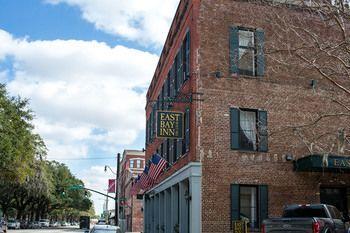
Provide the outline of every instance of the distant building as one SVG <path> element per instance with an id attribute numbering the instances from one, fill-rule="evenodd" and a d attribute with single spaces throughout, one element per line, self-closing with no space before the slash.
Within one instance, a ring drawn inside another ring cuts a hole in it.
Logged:
<path id="1" fill-rule="evenodd" d="M 120 203 L 119 207 L 120 213 L 120 219 L 125 220 L 126 227 L 126 231 L 133 232 L 139 232 L 143 231 L 143 215 L 142 211 L 143 205 L 143 201 L 137 199 L 135 195 L 133 196 L 130 195 L 130 191 L 132 184 L 133 180 L 144 170 L 145 162 L 144 158 L 145 154 L 143 151 L 135 150 L 124 150 L 122 159 L 120 165 L 120 195 L 119 194 Z"/>

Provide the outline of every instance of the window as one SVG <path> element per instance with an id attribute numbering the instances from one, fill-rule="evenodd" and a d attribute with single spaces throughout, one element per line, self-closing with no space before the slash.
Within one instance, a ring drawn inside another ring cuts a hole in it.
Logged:
<path id="1" fill-rule="evenodd" d="M 262 221 L 268 218 L 268 189 L 267 185 L 257 185 L 255 186 L 249 185 L 231 184 L 231 221 L 242 220 L 246 220 L 251 231 L 254 231 L 260 228 Z"/>
<path id="2" fill-rule="evenodd" d="M 248 226 L 250 229 L 254 229 L 258 228 L 257 199 L 257 187 L 243 186 L 240 189 L 240 216 L 241 220 L 244 220 L 248 222 Z"/>
<path id="3" fill-rule="evenodd" d="M 186 108 L 184 116 L 185 127 L 184 138 L 182 145 L 182 154 L 184 154 L 189 151 L 190 141 L 190 109 L 188 108 Z"/>
<path id="4" fill-rule="evenodd" d="M 238 33 L 239 43 L 238 64 L 239 74 L 244 74 L 254 76 L 255 74 L 255 46 L 254 33 L 253 31 L 243 30 L 239 30 Z"/>
<path id="5" fill-rule="evenodd" d="M 265 64 L 263 46 L 264 48 L 264 31 L 260 30 L 250 29 L 238 27 L 232 27 L 230 35 L 230 60 L 231 72 L 238 74 L 252 76 L 264 76 L 264 68 Z"/>
<path id="6" fill-rule="evenodd" d="M 268 148 L 267 138 L 267 112 L 260 110 L 243 109 L 231 108 L 231 122 L 230 120 L 231 127 L 231 149 L 255 151 L 267 152 Z"/>
<path id="7" fill-rule="evenodd" d="M 141 160 L 137 160 L 137 168 L 141 168 Z"/>
<path id="8" fill-rule="evenodd" d="M 183 63 L 184 77 L 184 81 L 188 79 L 190 75 L 190 32 L 187 32 L 185 39 L 183 43 Z"/>
<path id="9" fill-rule="evenodd" d="M 130 168 L 134 168 L 134 160 L 130 160 Z"/>

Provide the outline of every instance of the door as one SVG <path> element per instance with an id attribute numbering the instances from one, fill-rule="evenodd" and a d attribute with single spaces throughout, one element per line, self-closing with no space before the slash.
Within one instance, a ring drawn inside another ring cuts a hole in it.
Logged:
<path id="1" fill-rule="evenodd" d="M 322 204 L 326 204 L 335 206 L 342 214 L 347 214 L 349 213 L 348 206 L 347 188 L 338 188 L 326 187 L 322 187 L 320 190 L 320 200 Z"/>

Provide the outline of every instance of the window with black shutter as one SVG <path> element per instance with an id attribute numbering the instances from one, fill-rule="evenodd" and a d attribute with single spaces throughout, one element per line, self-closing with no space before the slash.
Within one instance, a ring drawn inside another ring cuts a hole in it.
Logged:
<path id="1" fill-rule="evenodd" d="M 183 70 L 182 49 L 182 45 L 176 57 L 176 63 L 177 75 L 176 73 L 177 81 L 177 93 L 179 92 L 182 86 L 183 82 Z"/>
<path id="2" fill-rule="evenodd" d="M 230 117 L 231 139 L 231 149 L 267 152 L 268 150 L 268 142 L 267 119 L 267 112 L 263 110 L 242 109 L 236 108 L 230 108 Z"/>
<path id="3" fill-rule="evenodd" d="M 164 151 L 165 154 L 164 157 L 168 162 L 168 165 L 171 161 L 170 160 L 170 152 L 169 139 L 166 139 L 164 143 L 164 148 L 165 146 Z"/>
<path id="4" fill-rule="evenodd" d="M 184 68 L 183 66 L 184 74 L 184 80 L 187 80 L 190 76 L 190 32 L 188 31 L 186 35 L 185 39 L 183 43 L 183 60 Z"/>
<path id="5" fill-rule="evenodd" d="M 146 134 L 145 132 L 146 136 L 146 140 L 145 138 L 146 146 L 146 148 L 149 142 L 149 121 L 147 118 L 146 123 Z"/>
<path id="6" fill-rule="evenodd" d="M 159 153 L 161 157 L 164 157 L 164 142 L 162 142 L 160 146 L 160 153 Z"/>
<path id="7" fill-rule="evenodd" d="M 173 163 L 177 161 L 177 139 L 173 139 L 172 142 L 173 142 L 172 149 L 172 161 Z"/>
<path id="8" fill-rule="evenodd" d="M 268 190 L 267 185 L 253 185 L 231 184 L 231 221 L 243 220 L 248 222 L 248 229 L 255 231 L 260 230 L 262 221 L 268 218 Z"/>
<path id="9" fill-rule="evenodd" d="M 169 94 L 171 98 L 175 97 L 176 93 L 175 92 L 176 88 L 175 84 L 176 86 L 175 77 L 175 65 L 173 64 L 170 70 L 170 90 Z"/>
<path id="10" fill-rule="evenodd" d="M 186 108 L 185 113 L 185 133 L 184 137 L 185 135 L 184 141 L 185 151 L 184 153 L 188 152 L 190 147 L 190 108 Z"/>
<path id="11" fill-rule="evenodd" d="M 169 150 L 168 156 L 169 160 L 168 158 L 169 163 L 170 163 L 172 164 L 174 160 L 173 158 L 175 157 L 173 155 L 174 151 L 174 143 L 173 141 L 175 140 L 171 139 L 168 139 L 168 142 Z"/>
<path id="12" fill-rule="evenodd" d="M 230 63 L 231 73 L 233 73 L 251 76 L 263 76 L 265 71 L 264 43 L 264 39 L 265 35 L 263 30 L 259 29 L 252 29 L 240 27 L 232 27 L 230 33 Z"/>
<path id="13" fill-rule="evenodd" d="M 161 90 L 160 97 L 160 102 L 161 100 L 160 105 L 160 109 L 163 110 L 164 110 L 164 85 L 163 85 Z"/>

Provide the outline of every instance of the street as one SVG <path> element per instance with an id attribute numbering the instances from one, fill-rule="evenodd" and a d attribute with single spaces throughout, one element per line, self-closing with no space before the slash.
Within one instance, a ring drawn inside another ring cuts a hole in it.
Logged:
<path id="1" fill-rule="evenodd" d="M 43 233 L 70 233 L 72 232 L 77 233 L 84 232 L 84 230 L 82 230 L 76 227 L 68 227 L 66 228 L 56 228 L 38 229 L 30 229 L 12 230 L 8 230 L 9 233 L 34 233 L 38 232 Z"/>

